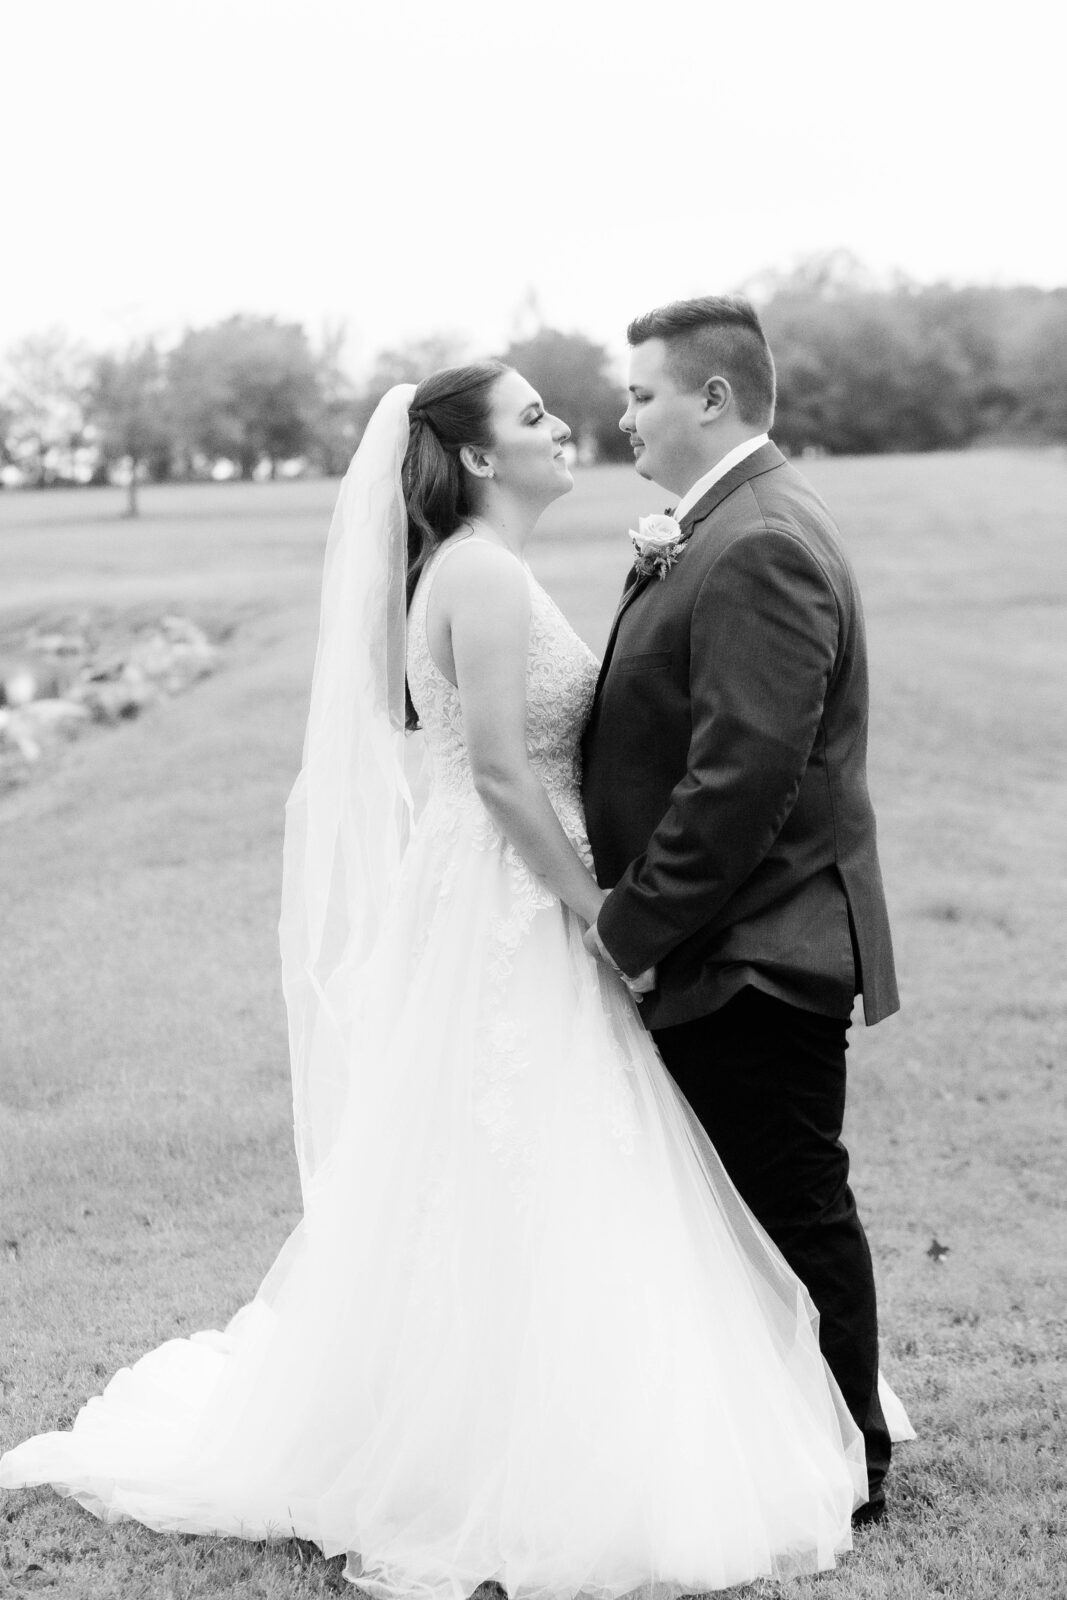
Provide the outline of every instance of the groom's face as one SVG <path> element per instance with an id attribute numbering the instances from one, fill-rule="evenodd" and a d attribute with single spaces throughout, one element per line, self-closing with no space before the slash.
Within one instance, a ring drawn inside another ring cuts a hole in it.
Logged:
<path id="1" fill-rule="evenodd" d="M 705 409 L 703 392 L 680 390 L 668 367 L 668 348 L 664 341 L 654 337 L 631 349 L 629 376 L 629 402 L 619 425 L 630 440 L 637 472 L 673 492 L 683 495 L 704 469 L 700 464 L 705 440 L 701 422 Z"/>

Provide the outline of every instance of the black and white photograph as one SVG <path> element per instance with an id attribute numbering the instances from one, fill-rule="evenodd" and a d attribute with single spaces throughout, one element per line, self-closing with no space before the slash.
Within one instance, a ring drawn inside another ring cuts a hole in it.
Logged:
<path id="1" fill-rule="evenodd" d="M 0 128 L 8 158 L 0 305 L 0 1600 L 682 1600 L 1063 1600 L 1067 1557 L 1067 1255 L 1063 1152 L 1067 1134 L 1067 266 L 1062 217 L 1062 70 L 1047 6 L 642 3 L 390 0 L 6 0 Z"/>

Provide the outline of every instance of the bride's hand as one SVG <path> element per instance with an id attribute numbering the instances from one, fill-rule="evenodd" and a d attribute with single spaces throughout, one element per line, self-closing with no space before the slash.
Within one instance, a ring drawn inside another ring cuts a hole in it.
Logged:
<path id="1" fill-rule="evenodd" d="M 587 950 L 618 976 L 639 1003 L 645 995 L 655 988 L 657 979 L 656 970 L 653 966 L 632 978 L 627 977 L 612 957 L 601 939 L 595 922 L 592 922 L 584 936 L 584 942 Z"/>

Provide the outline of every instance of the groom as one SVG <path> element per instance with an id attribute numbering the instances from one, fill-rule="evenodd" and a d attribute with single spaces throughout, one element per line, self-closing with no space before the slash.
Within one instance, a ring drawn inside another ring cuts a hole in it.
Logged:
<path id="1" fill-rule="evenodd" d="M 631 440 L 637 471 L 680 497 L 673 511 L 682 539 L 663 575 L 635 564 L 616 614 L 585 739 L 583 798 L 598 880 L 612 889 L 586 942 L 630 978 L 655 968 L 657 981 L 641 1010 L 668 1069 L 704 1126 L 735 1185 L 802 1281 L 819 1311 L 822 1349 L 866 1442 L 869 1500 L 853 1520 L 880 1521 L 891 1446 L 879 1399 L 876 1300 L 870 1252 L 848 1181 L 849 1159 L 842 1142 L 847 1035 L 854 996 L 861 992 L 869 1025 L 898 1009 L 893 960 L 866 775 L 868 688 L 864 624 L 856 579 L 826 507 L 768 437 L 776 401 L 773 359 L 754 309 L 742 299 L 707 298 L 670 304 L 632 322 L 629 403 L 620 425 Z"/>

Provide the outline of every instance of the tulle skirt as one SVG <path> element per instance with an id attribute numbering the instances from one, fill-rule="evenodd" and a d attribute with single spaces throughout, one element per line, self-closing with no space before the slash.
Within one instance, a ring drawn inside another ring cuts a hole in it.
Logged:
<path id="1" fill-rule="evenodd" d="M 0 1485 L 50 1483 L 108 1521 L 130 1516 L 153 1528 L 260 1538 L 298 1535 L 348 1559 L 347 1575 L 385 1600 L 459 1597 L 494 1578 L 516 1599 L 696 1592 L 827 1568 L 850 1544 L 850 1511 L 867 1497 L 862 1440 L 818 1351 L 816 1316 L 804 1290 L 744 1207 L 657 1055 L 624 988 L 585 954 L 579 922 L 538 886 L 517 856 L 470 811 L 429 808 L 406 858 L 388 924 L 370 962 L 352 980 L 353 1077 L 329 1153 L 305 1188 L 305 1214 L 256 1296 L 224 1330 L 168 1342 L 119 1374 L 80 1412 L 70 1433 L 39 1435 L 2 1458 Z"/>

